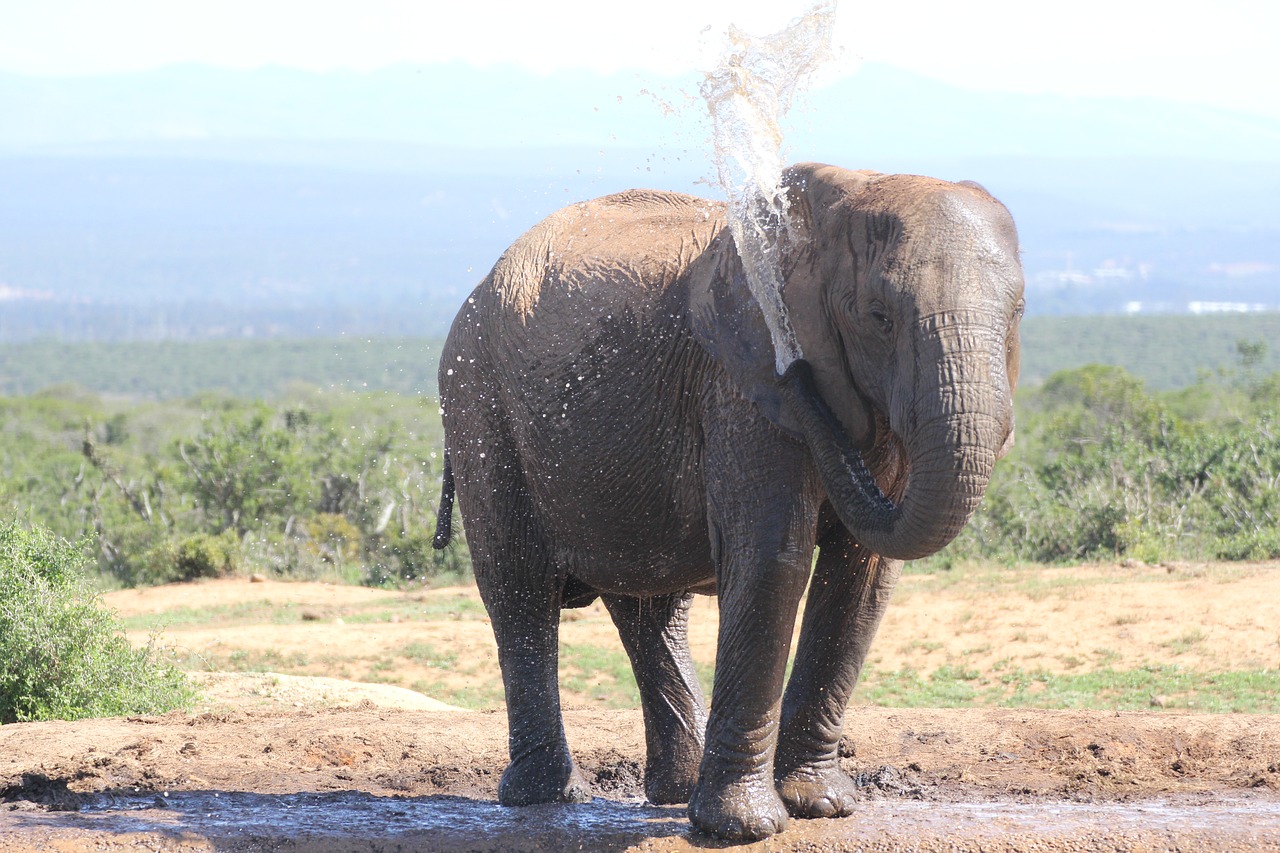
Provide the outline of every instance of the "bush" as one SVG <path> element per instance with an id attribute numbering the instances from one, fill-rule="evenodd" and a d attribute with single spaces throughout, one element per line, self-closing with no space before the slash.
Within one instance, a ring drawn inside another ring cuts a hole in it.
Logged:
<path id="1" fill-rule="evenodd" d="M 67 540 L 92 540 L 98 571 L 125 585 L 139 586 L 240 573 L 249 569 L 300 578 L 388 584 L 446 581 L 470 571 L 465 537 L 455 521 L 455 546 L 439 555 L 429 549 L 442 477 L 442 432 L 437 401 L 393 395 L 297 390 L 273 405 L 208 394 L 188 401 L 119 404 L 69 393 L 0 401 L 0 518 L 39 523 Z"/>
<path id="2" fill-rule="evenodd" d="M 87 561 L 80 549 L 42 529 L 27 530 L 12 523 L 0 527 L 0 722 L 82 718 L 142 713 L 161 713 L 188 704 L 194 694 L 183 673 L 165 661 L 152 646 L 137 651 L 130 646 L 113 614 L 103 609 L 96 595 L 87 589 L 81 575 Z"/>
<path id="3" fill-rule="evenodd" d="M 461 583 L 470 571 L 469 552 L 453 544 L 443 550 L 436 550 L 432 543 L 434 532 L 429 530 L 419 530 L 386 537 L 382 546 L 370 561 L 370 570 L 367 584 L 376 586 L 408 582 L 423 583 Z"/>
<path id="4" fill-rule="evenodd" d="M 199 579 L 233 576 L 240 568 L 241 558 L 238 541 L 233 531 L 227 530 L 220 534 L 197 533 L 175 539 L 166 539 L 146 552 L 138 570 L 132 574 L 116 573 L 132 586 L 141 586 L 193 581 Z"/>
<path id="5" fill-rule="evenodd" d="M 340 567 L 348 563 L 358 560 L 360 555 L 361 531 L 341 514 L 321 512 L 304 523 L 306 533 L 309 537 L 309 548 L 320 560 Z"/>
<path id="6" fill-rule="evenodd" d="M 1044 386 L 1019 398 L 1019 445 L 997 468 L 984 501 L 969 527 L 931 565 L 935 567 L 966 559 L 1049 563 L 1129 557 L 1151 562 L 1169 559 L 1270 559 L 1280 555 L 1280 438 L 1273 394 L 1269 391 L 1250 398 L 1239 387 L 1199 386 L 1163 398 L 1149 394 L 1138 380 L 1116 367 L 1092 366 L 1051 376 Z M 1251 379 L 1251 388 L 1280 388 L 1280 376 L 1275 381 Z"/>

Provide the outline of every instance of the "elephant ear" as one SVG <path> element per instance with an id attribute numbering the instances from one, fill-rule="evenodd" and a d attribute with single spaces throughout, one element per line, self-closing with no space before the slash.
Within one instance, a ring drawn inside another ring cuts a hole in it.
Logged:
<path id="1" fill-rule="evenodd" d="M 801 435 L 800 424 L 789 408 L 784 406 L 777 385 L 774 346 L 760 306 L 750 290 L 741 261 L 729 230 L 725 227 L 705 254 L 690 268 L 689 299 L 694 337 L 724 367 L 741 392 L 773 423 L 797 438 Z M 804 163 L 788 168 L 782 179 L 788 198 L 787 228 L 773 240 L 780 249 L 785 301 L 789 307 L 793 328 L 797 323 L 827 326 L 814 308 L 823 283 L 820 263 L 815 262 L 814 253 L 848 245 L 844 234 L 825 234 L 843 219 L 831 213 L 852 193 L 879 175 L 872 172 L 857 172 L 815 163 Z M 807 339 L 813 343 L 827 335 L 827 328 L 796 329 L 803 351 Z M 819 366 L 818 388 L 835 387 L 833 378 Z M 796 311 L 802 301 L 808 310 Z M 820 350 L 831 348 L 824 340 Z"/>
<path id="2" fill-rule="evenodd" d="M 783 415 L 782 398 L 777 386 L 774 346 L 760 307 L 749 288 L 741 261 L 727 226 L 689 271 L 689 307 L 693 334 L 701 346 L 722 366 L 741 393 L 758 407 L 768 420 L 797 437 L 801 435 L 798 425 Z"/>
<path id="3" fill-rule="evenodd" d="M 872 440 L 876 414 L 859 381 L 867 377 L 851 377 L 847 367 L 846 339 L 842 338 L 831 315 L 831 303 L 853 302 L 853 292 L 862 285 L 863 271 L 871 251 L 866 244 L 868 229 L 860 193 L 882 174 L 866 171 L 853 171 L 827 165 L 807 163 L 792 167 L 784 176 L 789 195 L 790 226 L 787 243 L 784 297 L 801 349 L 812 370 L 815 389 L 825 405 L 835 413 L 845 431 L 859 444 Z"/>

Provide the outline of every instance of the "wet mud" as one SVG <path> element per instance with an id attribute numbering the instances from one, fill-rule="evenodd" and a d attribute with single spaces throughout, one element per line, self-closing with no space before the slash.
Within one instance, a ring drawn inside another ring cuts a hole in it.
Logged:
<path id="1" fill-rule="evenodd" d="M 842 761 L 865 795 L 856 815 L 838 820 L 793 821 L 783 835 L 752 845 L 727 845 L 691 830 L 682 807 L 654 807 L 644 802 L 641 785 L 643 738 L 639 712 L 570 711 L 566 719 L 574 752 L 598 797 L 587 805 L 505 808 L 493 801 L 505 756 L 505 723 L 499 714 L 391 710 L 366 704 L 351 708 L 289 712 L 265 711 L 4 726 L 0 731 L 0 851 L 407 851 L 586 850 L 678 851 L 722 847 L 777 851 L 1263 850 L 1280 852 L 1280 717 L 1013 711 L 855 710 Z"/>

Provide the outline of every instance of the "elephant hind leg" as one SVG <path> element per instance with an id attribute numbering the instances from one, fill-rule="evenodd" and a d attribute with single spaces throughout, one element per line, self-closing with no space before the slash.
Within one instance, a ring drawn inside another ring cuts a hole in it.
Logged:
<path id="1" fill-rule="evenodd" d="M 493 618 L 508 708 L 510 762 L 502 776 L 499 786 L 499 801 L 505 805 L 515 806 L 552 802 L 588 802 L 591 798 L 589 787 L 572 760 L 563 728 L 557 681 L 558 625 L 545 619 L 516 617 L 507 612 L 501 619 L 503 626 L 498 628 L 499 618 Z M 558 609 L 552 611 L 558 620 Z"/>
<path id="2" fill-rule="evenodd" d="M 703 751 L 706 716 L 705 703 L 688 646 L 687 623 L 693 593 L 679 593 L 642 599 L 617 596 L 603 596 L 631 662 L 641 697 L 645 727 L 647 753 L 644 784 L 647 798 L 654 804 L 686 803 L 696 782 Z"/>
<path id="3" fill-rule="evenodd" d="M 521 476 L 516 453 L 490 441 L 483 458 L 456 459 L 460 506 L 466 526 L 476 580 L 494 630 L 507 703 L 510 761 L 499 783 L 499 801 L 505 805 L 590 801 L 590 790 L 571 759 L 564 731 L 558 684 L 558 632 L 563 578 L 551 556 L 551 551 Z"/>

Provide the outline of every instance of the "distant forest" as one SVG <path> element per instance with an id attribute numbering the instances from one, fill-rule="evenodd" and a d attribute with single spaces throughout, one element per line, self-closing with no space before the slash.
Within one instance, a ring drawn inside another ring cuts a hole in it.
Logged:
<path id="1" fill-rule="evenodd" d="M 0 344 L 0 396 L 28 395 L 55 386 L 73 385 L 103 395 L 162 400 L 213 392 L 240 398 L 276 399 L 301 385 L 328 390 L 379 391 L 435 396 L 440 339 L 416 337 L 345 337 L 326 338 L 233 339 L 181 342 L 66 343 L 53 341 Z M 1280 348 L 1267 344 L 1280 339 L 1280 313 L 1202 316 L 1031 317 L 1023 322 L 1023 386 L 1039 385 L 1056 372 L 1092 364 L 1116 365 L 1143 381 L 1150 390 L 1171 390 L 1206 382 L 1241 369 L 1263 374 L 1280 371 Z"/>
<path id="2" fill-rule="evenodd" d="M 277 399 L 299 386 L 346 391 L 386 391 L 433 396 L 437 393 L 435 373 L 442 341 L 436 338 L 331 338 L 263 339 L 229 339 L 197 341 L 74 343 L 51 341 L 0 345 L 0 396 L 28 395 L 56 386 L 72 385 L 103 395 L 158 400 L 192 397 L 199 394 L 218 393 L 242 399 Z"/>

